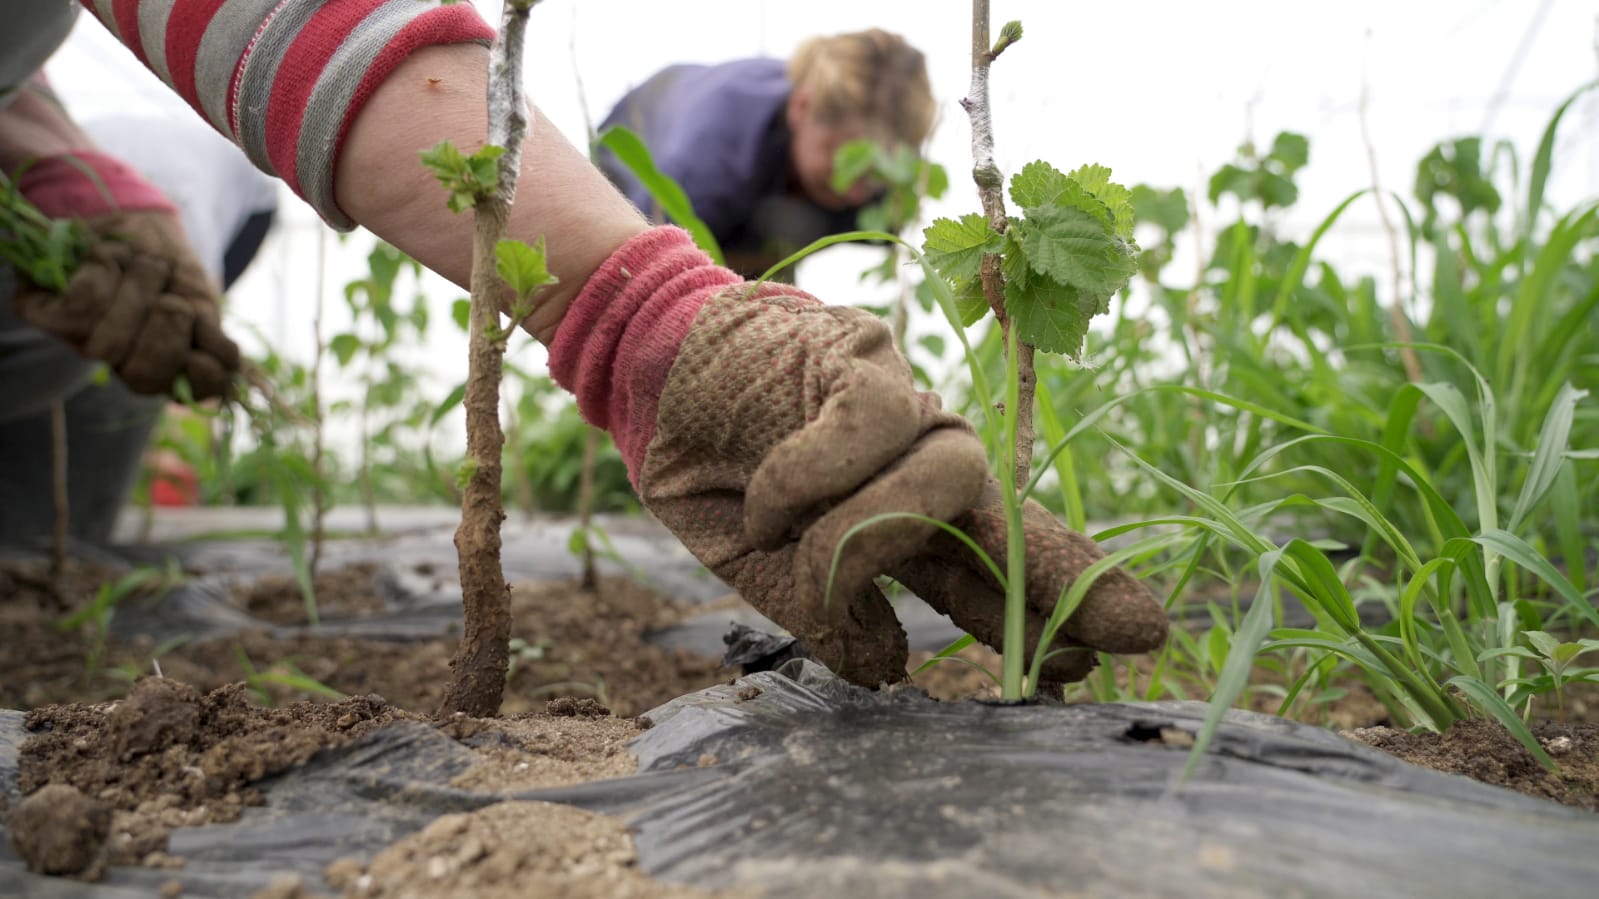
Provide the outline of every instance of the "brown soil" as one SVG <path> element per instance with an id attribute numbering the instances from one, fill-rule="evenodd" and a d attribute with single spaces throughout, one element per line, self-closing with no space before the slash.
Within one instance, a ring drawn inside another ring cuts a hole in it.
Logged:
<path id="1" fill-rule="evenodd" d="M 0 631 L 9 635 L 0 645 L 0 708 L 29 709 L 52 703 L 105 701 L 123 695 L 136 677 L 157 672 L 206 691 L 247 679 L 260 701 L 277 703 L 376 692 L 401 709 L 430 714 L 439 704 L 457 638 L 451 635 L 407 643 L 303 632 L 286 638 L 259 629 L 170 647 L 99 641 L 97 622 L 63 632 L 56 622 L 93 599 L 96 586 L 111 576 L 97 568 L 72 568 L 62 590 L 55 589 L 42 566 L 0 566 Z M 541 709 L 547 700 L 560 697 L 593 698 L 623 716 L 637 715 L 672 698 L 729 679 L 716 659 L 648 645 L 644 635 L 680 621 L 691 609 L 626 578 L 602 578 L 596 594 L 583 593 L 573 581 L 517 585 L 512 592 L 513 636 L 512 670 L 501 711 L 507 716 Z M 324 617 L 357 618 L 372 615 L 381 599 L 372 568 L 357 566 L 318 576 L 318 603 Z M 239 603 L 254 615 L 289 624 L 303 623 L 306 613 L 297 587 L 291 579 L 275 579 L 240 592 Z"/>
<path id="2" fill-rule="evenodd" d="M 20 788 L 28 795 L 49 785 L 66 785 L 110 807 L 113 816 L 107 856 L 112 864 L 160 863 L 168 832 L 175 827 L 234 820 L 245 806 L 259 804 L 261 796 L 249 784 L 305 761 L 319 749 L 347 741 L 405 714 L 372 695 L 330 704 L 303 704 L 277 710 L 254 705 L 242 683 L 204 694 L 180 681 L 154 677 L 138 681 L 125 699 L 109 704 L 47 706 L 30 712 L 24 722 L 33 735 L 25 742 L 20 759 Z"/>
<path id="3" fill-rule="evenodd" d="M 328 880 L 344 890 L 346 896 L 388 899 L 588 899 L 692 899 L 714 895 L 652 880 L 639 869 L 632 839 L 624 824 L 615 819 L 562 805 L 531 802 L 504 802 L 467 814 L 449 814 L 379 853 L 364 870 L 359 864 L 336 862 L 327 871 Z"/>
<path id="4" fill-rule="evenodd" d="M 1549 723 L 1534 726 L 1531 730 L 1560 769 L 1558 776 L 1544 769 L 1525 748 L 1499 724 L 1484 720 L 1463 720 L 1443 733 L 1412 733 L 1387 727 L 1365 728 L 1345 732 L 1346 736 L 1421 766 L 1474 779 L 1599 813 L 1599 725 L 1583 723 L 1565 725 Z"/>
<path id="5" fill-rule="evenodd" d="M 341 568 L 319 572 L 313 581 L 313 594 L 319 618 L 359 619 L 375 616 L 386 607 L 379 566 L 369 563 L 358 563 Z M 308 613 L 305 598 L 295 577 L 275 575 L 261 578 L 239 591 L 238 597 L 241 608 L 254 617 L 274 624 L 295 625 L 308 623 Z"/>

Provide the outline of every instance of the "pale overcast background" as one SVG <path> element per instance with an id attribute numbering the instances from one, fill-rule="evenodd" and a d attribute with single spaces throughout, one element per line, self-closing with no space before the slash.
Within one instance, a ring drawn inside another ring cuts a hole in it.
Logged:
<path id="1" fill-rule="evenodd" d="M 1335 3 L 1229 0 L 1099 3 L 994 0 L 992 27 L 1020 18 L 1027 36 L 993 67 L 992 90 L 998 164 L 1008 175 L 1035 158 L 1068 169 L 1089 161 L 1111 166 L 1121 182 L 1196 188 L 1248 138 L 1267 146 L 1278 130 L 1300 131 L 1311 139 L 1311 161 L 1299 176 L 1302 202 L 1281 225 L 1283 236 L 1301 240 L 1341 199 L 1372 181 L 1359 119 L 1363 90 L 1369 92 L 1367 116 L 1383 185 L 1409 196 L 1418 159 L 1442 138 L 1471 134 L 1512 141 L 1526 167 L 1550 114 L 1564 98 L 1599 74 L 1599 4 L 1586 0 L 1364 0 Z M 979 208 L 970 180 L 969 124 L 958 105 L 969 79 L 969 3 L 946 0 L 723 0 L 548 0 L 533 11 L 526 75 L 532 97 L 575 144 L 585 141 L 578 79 L 596 122 L 632 86 L 667 64 L 786 55 L 805 37 L 877 26 L 900 32 L 925 53 L 942 117 L 929 154 L 951 170 L 952 189 L 928 215 L 958 215 Z M 328 335 L 346 327 L 340 286 L 361 273 L 371 237 L 358 233 L 342 243 L 330 237 L 309 208 L 283 190 L 279 224 L 253 268 L 230 294 L 229 322 L 252 324 L 286 356 L 309 358 L 319 242 L 327 251 Z M 193 116 L 87 14 L 48 71 L 74 112 L 83 120 L 105 115 Z M 1561 208 L 1599 193 L 1599 90 L 1581 100 L 1564 121 L 1549 196 Z M 1323 243 L 1323 256 L 1354 271 L 1387 272 L 1386 242 L 1370 199 L 1357 203 Z M 856 275 L 876 258 L 875 251 L 840 247 L 804 264 L 799 284 L 833 303 L 882 303 L 885 294 L 858 286 Z M 424 364 L 441 396 L 465 375 L 465 340 L 448 320 L 449 303 L 464 292 L 431 276 L 422 285 L 438 313 Z M 519 350 L 524 365 L 542 365 L 541 347 Z M 476 0 L 486 17 L 497 24 L 499 2 Z M 242 326 L 233 329 L 247 346 L 253 339 Z"/>

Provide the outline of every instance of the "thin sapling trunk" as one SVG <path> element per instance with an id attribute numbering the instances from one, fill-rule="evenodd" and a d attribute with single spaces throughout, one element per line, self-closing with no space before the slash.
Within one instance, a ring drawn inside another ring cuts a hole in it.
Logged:
<path id="1" fill-rule="evenodd" d="M 464 398 L 467 432 L 467 450 L 461 521 L 455 535 L 464 610 L 464 631 L 451 663 L 451 677 L 439 712 L 487 718 L 498 713 L 509 668 L 510 595 L 501 564 L 501 525 L 505 517 L 501 495 L 503 435 L 499 418 L 499 392 L 507 334 L 499 325 L 504 286 L 498 274 L 496 251 L 504 233 L 520 163 L 520 151 L 529 123 L 521 79 L 523 39 L 531 0 L 508 0 L 490 59 L 487 148 L 500 148 L 494 178 L 486 191 L 473 191 L 475 223 L 469 337 L 469 372 Z"/>
<path id="2" fill-rule="evenodd" d="M 994 140 L 989 95 L 989 72 L 992 62 L 1011 44 L 1020 39 L 1020 30 L 1003 30 L 1000 41 L 990 45 L 989 0 L 972 0 L 972 69 L 968 96 L 960 102 L 971 120 L 973 175 L 989 227 L 995 234 L 1004 234 L 1008 226 L 1004 197 L 1003 177 L 994 161 Z M 1017 339 L 1014 352 L 1018 381 L 1017 408 L 1003 410 L 1006 416 L 1016 415 L 1016 440 L 1013 477 L 1018 489 L 1023 489 L 1029 477 L 1034 441 L 1033 407 L 1036 384 L 1033 346 Z M 1004 280 L 999 253 L 985 253 L 981 259 L 980 275 L 983 292 L 1006 338 L 1007 355 L 1011 355 L 1009 339 L 1011 327 L 1005 306 Z"/>
<path id="3" fill-rule="evenodd" d="M 1033 439 L 1032 405 L 1036 378 L 1033 366 L 1033 347 L 1018 339 L 1006 310 L 1001 254 L 990 252 L 983 253 L 978 270 L 983 295 L 1002 329 L 1007 363 L 1003 449 L 1013 470 L 1002 491 L 1007 522 L 1006 606 L 1002 660 L 1002 695 L 1007 699 L 1022 699 L 1025 645 L 1025 542 L 1022 528 L 1020 492 L 1029 480 Z M 990 45 L 989 0 L 972 0 L 972 61 L 969 94 L 961 101 L 971 120 L 973 175 L 990 232 L 1003 236 L 1008 226 L 1003 194 L 1004 179 L 994 160 L 994 143 L 988 84 L 991 64 L 1004 49 L 1020 37 L 1019 28 L 1006 27 L 1000 42 Z"/>
<path id="4" fill-rule="evenodd" d="M 924 260 L 951 285 L 957 324 L 969 328 L 991 311 L 999 321 L 1006 350 L 1006 376 L 1003 415 L 989 423 L 1002 457 L 1001 489 L 1007 526 L 1002 691 L 1006 699 L 1018 699 L 1038 686 L 1024 683 L 1026 622 L 1025 545 L 1021 523 L 1034 443 L 1034 350 L 1080 357 L 1091 317 L 1108 312 L 1111 301 L 1137 270 L 1130 191 L 1110 180 L 1111 169 L 1091 163 L 1065 173 L 1040 160 L 1028 164 L 1010 178 L 1009 195 L 1019 212 L 1012 218 L 1005 209 L 1004 180 L 996 165 L 988 83 L 991 63 L 1023 35 L 1020 22 L 1008 22 L 990 45 L 988 0 L 974 0 L 972 8 L 972 63 L 969 95 L 961 101 L 972 122 L 973 173 L 984 211 L 955 218 L 938 218 L 924 232 Z"/>

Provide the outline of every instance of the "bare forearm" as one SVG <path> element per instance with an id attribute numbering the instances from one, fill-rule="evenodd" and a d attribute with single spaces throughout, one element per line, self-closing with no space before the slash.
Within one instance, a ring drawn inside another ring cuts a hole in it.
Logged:
<path id="1" fill-rule="evenodd" d="M 468 153 L 482 145 L 486 131 L 487 49 L 459 43 L 418 51 L 392 73 L 367 103 L 352 125 L 335 172 L 335 194 L 339 206 L 358 222 L 458 285 L 466 286 L 470 278 L 472 230 L 470 219 L 447 210 L 444 191 L 419 161 L 417 153 L 447 139 Z M 525 326 L 543 342 L 549 343 L 567 305 L 591 273 L 624 241 L 648 228 L 640 214 L 536 109 L 529 140 L 523 146 L 521 175 L 507 235 L 530 242 L 544 237 L 551 269 L 561 283 L 542 296 Z"/>

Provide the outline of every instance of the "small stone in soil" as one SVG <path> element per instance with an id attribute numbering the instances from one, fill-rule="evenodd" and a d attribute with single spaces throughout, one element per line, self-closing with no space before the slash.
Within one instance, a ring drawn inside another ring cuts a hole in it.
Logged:
<path id="1" fill-rule="evenodd" d="M 23 801 L 6 819 L 14 846 L 33 872 L 57 875 L 82 875 L 85 880 L 97 880 L 104 874 L 104 849 L 111 825 L 112 810 L 108 805 L 87 796 L 72 786 L 54 784 L 45 786 Z"/>

